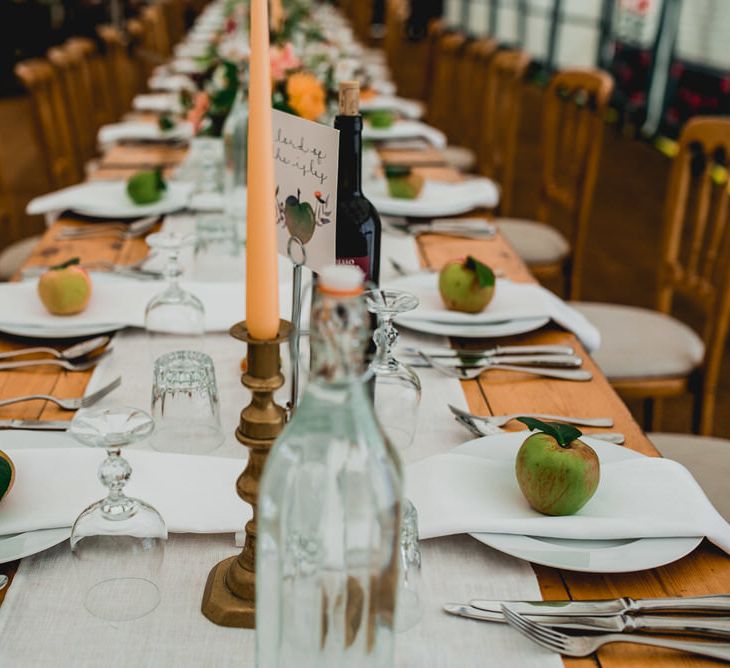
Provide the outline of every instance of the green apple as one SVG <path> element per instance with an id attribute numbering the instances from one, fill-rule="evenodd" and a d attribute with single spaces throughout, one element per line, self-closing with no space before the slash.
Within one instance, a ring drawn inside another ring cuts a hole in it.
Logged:
<path id="1" fill-rule="evenodd" d="M 420 174 L 413 173 L 410 167 L 397 165 L 390 165 L 385 167 L 385 173 L 387 181 L 389 195 L 394 198 L 405 199 L 414 199 L 419 196 L 424 186 L 425 180 Z"/>
<path id="2" fill-rule="evenodd" d="M 74 315 L 84 310 L 88 304 L 92 293 L 92 284 L 88 273 L 79 264 L 79 258 L 73 258 L 62 264 L 50 268 L 40 276 L 37 287 L 38 294 L 43 304 L 50 313 L 56 315 Z"/>
<path id="3" fill-rule="evenodd" d="M 395 121 L 395 113 L 391 110 L 382 109 L 369 111 L 365 114 L 366 120 L 368 120 L 370 124 L 373 128 L 383 129 L 387 129 L 391 127 Z"/>
<path id="4" fill-rule="evenodd" d="M 316 226 L 316 218 L 311 204 L 307 202 L 302 202 L 300 198 L 301 194 L 298 189 L 296 197 L 292 196 L 287 197 L 285 203 L 285 223 L 290 235 L 297 238 L 304 244 L 308 243 L 313 236 Z"/>
<path id="5" fill-rule="evenodd" d="M 490 268 L 469 255 L 465 260 L 455 260 L 448 263 L 442 268 L 439 277 L 439 290 L 446 309 L 469 313 L 478 313 L 484 310 L 493 298 L 495 289 L 495 274 Z"/>
<path id="6" fill-rule="evenodd" d="M 531 429 L 539 429 L 523 442 L 516 459 L 516 477 L 521 490 L 529 503 L 534 509 L 546 515 L 559 516 L 576 514 L 591 498 L 600 484 L 600 468 L 598 456 L 592 448 L 579 440 L 581 432 L 572 426 L 556 423 L 547 423 L 528 418 L 517 418 Z"/>
<path id="7" fill-rule="evenodd" d="M 158 168 L 157 170 L 145 170 L 137 172 L 128 179 L 126 190 L 128 195 L 133 202 L 138 205 L 152 204 L 160 200 L 167 186 L 162 176 L 161 172 Z"/>

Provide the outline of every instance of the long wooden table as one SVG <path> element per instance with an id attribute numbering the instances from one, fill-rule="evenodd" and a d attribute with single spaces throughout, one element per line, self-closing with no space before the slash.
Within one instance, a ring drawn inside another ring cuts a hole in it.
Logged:
<path id="1" fill-rule="evenodd" d="M 551 326 L 539 331 L 510 338 L 509 342 L 529 344 L 556 343 L 573 346 L 584 359 L 584 367 L 593 371 L 594 379 L 586 383 L 571 383 L 493 370 L 476 381 L 463 382 L 463 388 L 471 410 L 494 414 L 534 412 L 613 416 L 616 429 L 626 435 L 626 446 L 650 456 L 658 454 L 574 335 Z M 669 566 L 636 573 L 603 575 L 564 571 L 538 566 L 534 567 L 545 599 L 588 599 L 624 596 L 641 597 L 686 596 L 730 592 L 730 558 L 705 540 L 694 553 Z M 143 239 L 120 241 L 102 238 L 82 241 L 56 241 L 59 224 L 87 224 L 67 218 L 58 222 L 48 230 L 27 264 L 53 264 L 74 256 L 87 260 L 106 260 L 118 263 L 131 263 L 146 256 L 147 248 Z M 518 281 L 534 281 L 530 272 L 502 237 L 482 242 L 422 235 L 419 240 L 423 262 L 431 268 L 437 268 L 453 258 L 471 254 Z M 45 393 L 66 397 L 81 396 L 92 372 L 67 372 L 48 367 L 0 373 L 0 399 L 22 394 Z M 608 645 L 591 658 L 564 660 L 569 667 L 691 666 L 718 665 L 712 661 L 673 652 L 634 645 Z M 181 160 L 184 153 L 164 147 L 117 146 L 104 157 L 94 178 L 123 178 L 134 172 L 140 164 L 168 164 L 172 159 Z M 68 419 L 70 415 L 49 403 L 35 401 L 0 408 L 0 418 Z M 448 168 L 429 165 L 429 176 L 450 179 L 460 178 Z M 27 342 L 0 336 L 0 351 L 22 348 Z M 4 564 L 0 570 L 12 576 L 18 564 Z M 491 549 L 474 542 L 474 549 Z M 0 602 L 6 592 L 0 590 Z"/>

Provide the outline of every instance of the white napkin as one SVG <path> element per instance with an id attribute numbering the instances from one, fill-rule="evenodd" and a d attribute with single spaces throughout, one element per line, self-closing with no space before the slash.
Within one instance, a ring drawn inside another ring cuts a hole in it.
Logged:
<path id="1" fill-rule="evenodd" d="M 388 281 L 398 279 L 401 274 L 391 265 L 391 259 L 407 272 L 419 273 L 421 269 L 415 238 L 404 234 L 400 235 L 391 232 L 384 225 L 381 237 L 381 257 L 380 280 L 384 286 Z M 392 219 L 394 223 L 404 223 L 404 219 Z M 385 223 L 388 217 L 382 215 L 381 220 Z"/>
<path id="2" fill-rule="evenodd" d="M 361 100 L 360 108 L 364 111 L 383 109 L 389 109 L 397 111 L 406 118 L 419 119 L 424 115 L 424 106 L 422 102 L 408 99 L 392 95 L 376 95 L 375 97 L 368 99 Z"/>
<path id="3" fill-rule="evenodd" d="M 194 58 L 205 57 L 208 53 L 210 49 L 209 45 L 204 42 L 194 41 L 190 42 L 182 42 L 175 47 L 174 52 L 176 57 L 189 58 Z"/>
<path id="4" fill-rule="evenodd" d="M 445 147 L 447 143 L 446 135 L 438 129 L 418 121 L 403 120 L 394 122 L 389 128 L 377 128 L 373 127 L 368 123 L 365 124 L 363 130 L 363 138 L 367 140 L 376 140 L 374 141 L 397 139 L 407 139 L 417 137 L 422 137 L 426 139 L 435 147 L 441 149 Z"/>
<path id="5" fill-rule="evenodd" d="M 89 181 L 37 197 L 31 200 L 26 207 L 26 214 L 35 215 L 70 209 L 75 209 L 85 213 L 95 212 L 101 217 L 113 217 L 116 211 L 116 218 L 132 217 L 141 217 L 174 211 L 186 207 L 195 184 L 170 181 L 166 193 L 158 202 L 147 205 L 136 205 L 126 194 L 126 181 Z"/>
<path id="6" fill-rule="evenodd" d="M 189 76 L 181 74 L 175 74 L 171 75 L 163 74 L 155 74 L 148 80 L 148 87 L 153 91 L 161 91 L 178 93 L 183 90 L 194 92 L 198 89 L 195 83 Z"/>
<path id="7" fill-rule="evenodd" d="M 447 310 L 444 306 L 438 290 L 438 274 L 434 272 L 421 272 L 406 277 L 394 279 L 392 287 L 410 292 L 417 296 L 420 303 L 418 308 L 411 312 L 399 316 L 398 320 L 404 323 L 420 321 L 427 321 L 465 326 L 539 317 L 549 317 L 566 329 L 573 332 L 590 352 L 600 347 L 600 333 L 584 316 L 545 288 L 536 284 L 516 283 L 506 279 L 497 279 L 494 298 L 482 313 L 470 314 Z"/>
<path id="8" fill-rule="evenodd" d="M 152 297 L 164 290 L 164 282 L 142 282 L 133 280 L 127 281 L 99 275 L 95 277 L 91 299 L 85 311 L 74 316 L 55 316 L 47 312 L 37 295 L 37 279 L 15 283 L 0 283 L 0 303 L 2 307 L 0 323 L 53 328 L 88 326 L 124 326 L 143 327 L 145 307 Z M 204 303 L 206 331 L 227 331 L 231 325 L 243 319 L 245 311 L 245 286 L 237 282 L 183 282 L 182 287 L 198 297 Z M 283 317 L 289 318 L 291 307 L 291 288 L 284 275 L 280 287 L 280 309 Z"/>
<path id="9" fill-rule="evenodd" d="M 466 212 L 478 207 L 495 208 L 499 202 L 499 187 L 492 181 L 485 178 L 475 178 L 453 183 L 427 180 L 419 196 L 414 199 L 393 198 L 389 195 L 386 179 L 380 179 L 365 183 L 365 194 L 381 214 L 399 216 L 426 217 L 430 218 L 453 215 Z"/>
<path id="10" fill-rule="evenodd" d="M 136 96 L 132 102 L 132 106 L 135 111 L 144 112 L 164 112 L 179 113 L 181 109 L 178 95 L 173 93 L 155 93 L 151 94 L 141 94 Z"/>
<path id="11" fill-rule="evenodd" d="M 406 494 L 417 507 L 421 539 L 463 533 L 502 533 L 570 539 L 622 539 L 646 537 L 687 537 L 704 536 L 730 554 L 730 526 L 716 511 L 689 472 L 676 462 L 658 458 L 644 458 L 602 463 L 600 485 L 594 496 L 575 516 L 549 517 L 532 510 L 522 494 L 516 481 L 513 458 L 507 461 L 451 452 L 444 455 L 437 455 L 408 466 L 406 473 Z"/>
<path id="12" fill-rule="evenodd" d="M 168 531 L 182 533 L 229 533 L 240 531 L 251 516 L 251 508 L 238 497 L 235 491 L 235 483 L 244 466 L 241 459 L 185 455 L 129 450 L 123 454 L 133 467 L 133 474 L 124 491 L 130 496 L 140 498 L 155 507 L 165 520 Z M 69 527 L 84 508 L 105 496 L 105 489 L 97 479 L 97 470 L 106 455 L 102 449 L 70 447 L 61 449 L 6 449 L 16 468 L 16 483 L 3 502 L 0 517 L 0 535 L 51 528 Z M 68 435 L 70 446 L 74 441 Z"/>
<path id="13" fill-rule="evenodd" d="M 179 123 L 170 130 L 163 131 L 155 123 L 130 121 L 105 125 L 100 128 L 98 135 L 99 144 L 106 145 L 125 140 L 173 140 L 188 139 L 193 136 L 192 124 L 186 123 Z"/>
<path id="14" fill-rule="evenodd" d="M 199 74 L 205 70 L 206 66 L 201 62 L 197 60 L 189 58 L 176 58 L 171 62 L 170 66 L 174 72 L 181 74 L 192 75 Z"/>

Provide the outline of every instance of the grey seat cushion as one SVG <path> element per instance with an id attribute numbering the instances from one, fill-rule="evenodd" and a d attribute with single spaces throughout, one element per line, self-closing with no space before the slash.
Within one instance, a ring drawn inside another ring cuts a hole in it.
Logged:
<path id="1" fill-rule="evenodd" d="M 690 327 L 670 316 L 651 310 L 636 307 L 603 303 L 571 302 L 573 306 L 599 329 L 601 336 L 601 346 L 592 356 L 609 380 L 686 376 L 702 363 L 705 348 L 702 340 Z"/>
<path id="2" fill-rule="evenodd" d="M 444 160 L 452 167 L 462 172 L 469 172 L 473 170 L 476 164 L 476 156 L 475 152 L 468 148 L 454 145 L 450 145 L 442 150 Z"/>
<path id="3" fill-rule="evenodd" d="M 560 262 L 567 257 L 570 251 L 570 244 L 561 233 L 549 225 L 535 221 L 504 218 L 498 218 L 497 223 L 500 231 L 521 258 L 529 265 L 551 264 Z"/>
<path id="4" fill-rule="evenodd" d="M 650 433 L 648 437 L 664 457 L 677 461 L 690 471 L 715 507 L 726 520 L 730 521 L 730 496 L 727 492 L 728 480 L 730 480 L 730 441 L 723 439 L 680 434 Z"/>
<path id="5" fill-rule="evenodd" d="M 34 248 L 40 240 L 41 236 L 34 236 L 15 242 L 0 252 L 0 281 L 7 281 L 18 271 L 31 254 Z"/>

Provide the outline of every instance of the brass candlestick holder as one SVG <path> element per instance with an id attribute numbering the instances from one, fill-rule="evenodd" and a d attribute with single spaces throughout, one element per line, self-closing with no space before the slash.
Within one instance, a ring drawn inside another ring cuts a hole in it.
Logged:
<path id="1" fill-rule="evenodd" d="M 280 361 L 280 344 L 287 341 L 291 332 L 291 323 L 281 320 L 276 339 L 270 340 L 251 339 L 245 321 L 234 325 L 230 331 L 231 336 L 247 343 L 247 367 L 241 382 L 252 391 L 251 403 L 242 410 L 236 439 L 251 450 L 247 466 L 237 481 L 237 494 L 252 506 L 253 516 L 245 526 L 246 536 L 241 554 L 219 562 L 210 572 L 203 595 L 202 612 L 211 621 L 221 626 L 244 628 L 255 628 L 255 575 L 257 502 L 260 478 L 271 446 L 282 430 L 286 419 L 286 411 L 273 400 L 273 393 L 284 384 Z"/>

